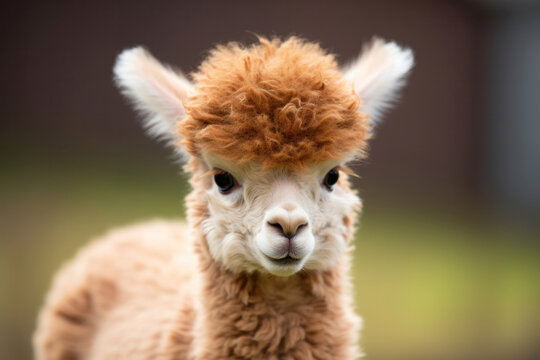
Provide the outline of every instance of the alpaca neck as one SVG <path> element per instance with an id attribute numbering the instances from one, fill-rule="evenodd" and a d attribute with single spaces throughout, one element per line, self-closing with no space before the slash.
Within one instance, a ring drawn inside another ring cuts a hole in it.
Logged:
<path id="1" fill-rule="evenodd" d="M 350 307 L 349 288 L 346 273 L 348 257 L 326 272 L 302 272 L 286 278 L 282 278 L 256 272 L 252 273 L 232 273 L 213 260 L 203 242 L 198 250 L 200 263 L 203 268 L 199 298 L 201 302 L 198 311 L 195 329 L 195 359 L 265 359 L 280 358 L 303 359 L 353 359 L 358 322 Z"/>

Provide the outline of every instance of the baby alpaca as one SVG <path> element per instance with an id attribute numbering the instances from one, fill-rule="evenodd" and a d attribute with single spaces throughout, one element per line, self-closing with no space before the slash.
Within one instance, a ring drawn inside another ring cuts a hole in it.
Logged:
<path id="1" fill-rule="evenodd" d="M 185 162 L 193 190 L 187 198 L 188 224 L 159 221 L 119 229 L 86 247 L 58 273 L 39 316 L 34 345 L 37 359 L 180 359 L 203 360 L 230 359 L 353 359 L 360 356 L 357 341 L 361 319 L 353 312 L 349 277 L 350 250 L 356 214 L 361 202 L 349 186 L 346 162 L 365 156 L 366 143 L 381 112 L 390 106 L 413 64 L 412 51 L 375 39 L 349 67 L 340 70 L 333 57 L 315 44 L 293 37 L 283 41 L 262 39 L 248 48 L 234 43 L 215 48 L 190 79 L 153 59 L 143 48 L 128 49 L 119 56 L 114 69 L 116 83 L 144 116 L 144 124 L 150 133 L 168 142 Z"/>

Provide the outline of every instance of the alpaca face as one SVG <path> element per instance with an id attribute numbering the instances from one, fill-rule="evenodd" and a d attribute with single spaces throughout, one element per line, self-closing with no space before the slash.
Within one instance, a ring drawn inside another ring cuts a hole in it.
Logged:
<path id="1" fill-rule="evenodd" d="M 144 124 L 150 134 L 165 140 L 186 160 L 191 159 L 198 165 L 192 168 L 195 177 L 206 177 L 206 181 L 196 181 L 196 195 L 204 194 L 209 214 L 201 225 L 213 258 L 234 271 L 264 271 L 275 275 L 288 276 L 302 269 L 324 269 L 332 266 L 346 249 L 352 226 L 352 215 L 361 202 L 349 189 L 345 173 L 340 176 L 339 166 L 347 161 L 364 156 L 368 139 L 379 116 L 392 105 L 413 63 L 412 52 L 393 43 L 375 39 L 349 67 L 340 69 L 334 57 L 315 44 L 292 37 L 285 41 L 260 39 L 260 43 L 245 48 L 234 43 L 216 48 L 193 75 L 194 85 L 179 72 L 161 64 L 142 48 L 127 50 L 120 55 L 114 69 L 116 81 L 122 91 L 144 115 Z"/>
<path id="2" fill-rule="evenodd" d="M 338 161 L 332 161 L 316 164 L 303 171 L 294 171 L 284 168 L 263 171 L 259 164 L 252 163 L 241 166 L 227 162 L 215 156 L 207 155 L 204 160 L 214 177 L 212 182 L 208 182 L 206 193 L 210 215 L 203 223 L 203 228 L 212 256 L 232 271 L 263 271 L 279 276 L 288 276 L 302 269 L 322 270 L 331 267 L 347 249 L 347 218 L 360 204 L 359 199 L 339 179 Z"/>

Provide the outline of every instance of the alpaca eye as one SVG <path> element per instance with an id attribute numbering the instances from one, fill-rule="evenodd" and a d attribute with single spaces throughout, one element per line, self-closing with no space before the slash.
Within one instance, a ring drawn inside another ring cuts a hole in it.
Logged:
<path id="1" fill-rule="evenodd" d="M 336 184 L 339 178 L 339 172 L 336 168 L 332 168 L 326 175 L 324 179 L 323 183 L 329 191 L 333 190 L 334 185 Z"/>
<path id="2" fill-rule="evenodd" d="M 218 187 L 220 192 L 224 194 L 228 193 L 234 186 L 235 185 L 235 181 L 233 177 L 230 173 L 224 172 L 214 175 L 214 181 L 215 183 Z"/>

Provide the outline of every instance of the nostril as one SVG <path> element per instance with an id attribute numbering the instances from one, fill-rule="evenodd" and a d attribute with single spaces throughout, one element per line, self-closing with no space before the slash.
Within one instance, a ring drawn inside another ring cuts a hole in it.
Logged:
<path id="1" fill-rule="evenodd" d="M 308 224 L 306 223 L 301 223 L 303 224 L 299 224 L 295 230 L 294 234 L 292 235 L 295 236 L 302 230 L 307 227 Z"/>
<path id="2" fill-rule="evenodd" d="M 294 235 L 291 236 L 288 231 L 285 230 L 283 226 L 279 223 L 275 222 L 276 223 L 270 222 L 267 224 L 274 228 L 279 232 L 279 234 L 285 237 L 290 240 Z"/>
<path id="3" fill-rule="evenodd" d="M 281 224 L 277 223 L 268 222 L 268 225 L 274 228 L 280 232 L 280 233 L 285 234 L 283 227 L 282 228 Z"/>

